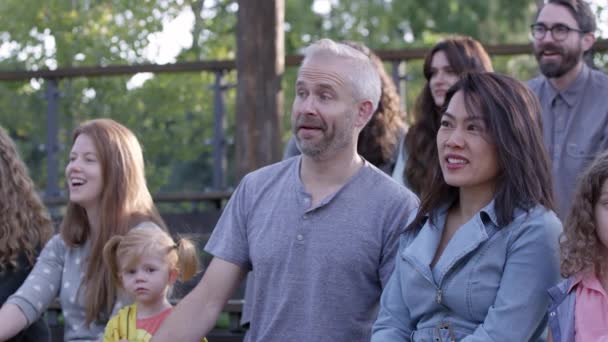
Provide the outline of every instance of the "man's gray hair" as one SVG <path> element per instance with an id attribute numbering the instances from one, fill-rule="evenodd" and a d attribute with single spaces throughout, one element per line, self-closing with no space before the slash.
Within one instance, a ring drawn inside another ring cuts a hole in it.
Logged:
<path id="1" fill-rule="evenodd" d="M 305 48 L 303 52 L 304 56 L 303 65 L 313 56 L 332 56 L 341 58 L 351 67 L 352 71 L 344 75 L 350 83 L 353 89 L 354 95 L 357 100 L 369 100 L 373 105 L 373 112 L 377 109 L 381 94 L 381 84 L 380 77 L 375 66 L 371 61 L 369 57 L 362 52 L 342 43 L 336 42 L 330 39 L 325 38 L 317 41 Z"/>

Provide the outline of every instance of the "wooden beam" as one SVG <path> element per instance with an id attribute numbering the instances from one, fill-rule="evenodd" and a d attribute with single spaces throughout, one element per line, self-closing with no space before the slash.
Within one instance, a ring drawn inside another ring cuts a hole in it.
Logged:
<path id="1" fill-rule="evenodd" d="M 29 80 L 33 78 L 45 78 L 54 79 L 84 77 L 95 77 L 125 75 L 131 75 L 144 72 L 159 73 L 172 73 L 222 70 L 227 71 L 236 69 L 236 64 L 234 60 L 213 60 L 207 61 L 182 62 L 162 65 L 154 64 L 125 65 L 91 66 L 64 68 L 60 68 L 53 70 L 45 70 L 27 71 L 23 70 L 9 71 L 0 71 L 0 81 L 12 81 Z M 397 50 L 375 50 L 382 60 L 389 62 L 424 58 L 430 47 L 416 47 Z M 491 56 L 502 56 L 528 54 L 532 53 L 532 44 L 513 44 L 483 45 Z M 284 62 L 284 66 L 299 66 L 303 57 L 299 55 L 286 55 Z M 592 49 L 596 52 L 608 52 L 608 39 L 598 39 Z"/>
<path id="2" fill-rule="evenodd" d="M 424 58 L 431 47 L 418 47 L 416 48 L 408 48 L 400 50 L 376 50 L 375 52 L 382 60 L 387 62 L 396 61 L 404 61 Z M 490 56 L 505 56 L 531 54 L 533 53 L 533 47 L 531 43 L 526 44 L 510 44 L 488 45 L 483 45 Z M 608 51 L 608 39 L 600 39 L 602 40 L 597 40 L 593 47 L 593 52 L 604 52 Z M 287 60 L 295 63 L 300 56 L 286 56 Z"/>
<path id="3" fill-rule="evenodd" d="M 236 139 L 236 175 L 239 179 L 248 172 L 277 161 L 281 159 L 282 143 L 280 133 L 282 129 L 283 96 L 281 82 L 284 69 L 284 35 L 283 30 L 284 0 L 239 0 L 237 31 L 237 70 Z"/>
<path id="4" fill-rule="evenodd" d="M 219 60 L 215 61 L 182 62 L 162 65 L 156 64 L 122 65 L 96 66 L 92 66 L 65 68 L 60 68 L 53 70 L 21 71 L 0 71 L 0 81 L 7 81 L 28 80 L 34 78 L 47 78 L 54 79 L 84 77 L 98 77 L 107 76 L 130 75 L 147 72 L 156 73 L 176 73 L 183 72 L 212 71 L 231 70 L 235 69 L 235 62 L 232 60 Z"/>
<path id="5" fill-rule="evenodd" d="M 201 202 L 210 201 L 212 202 L 228 200 L 231 195 L 231 191 L 212 191 L 208 192 L 192 192 L 170 193 L 158 193 L 153 196 L 154 202 L 159 203 L 186 202 Z M 68 199 L 64 196 L 59 197 L 52 197 L 44 198 L 44 203 L 48 206 L 58 206 L 67 204 Z"/>

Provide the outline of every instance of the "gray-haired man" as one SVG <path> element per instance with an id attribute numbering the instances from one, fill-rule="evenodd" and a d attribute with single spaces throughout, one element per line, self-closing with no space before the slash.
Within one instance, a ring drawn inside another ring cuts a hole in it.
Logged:
<path id="1" fill-rule="evenodd" d="M 225 303 L 249 269 L 254 273 L 251 322 L 245 341 L 369 341 L 372 323 L 376 317 L 380 295 L 392 272 L 399 233 L 418 204 L 415 196 L 357 154 L 357 136 L 375 111 L 380 95 L 380 81 L 376 71 L 366 55 L 348 46 L 325 39 L 308 46 L 296 83 L 296 94 L 292 111 L 292 129 L 302 154 L 251 173 L 242 180 L 223 213 L 206 248 L 214 257 L 203 278 L 191 294 L 185 297 L 158 332 L 153 341 L 197 341 L 212 328 Z M 187 323 L 197 316 L 198 324 Z"/>

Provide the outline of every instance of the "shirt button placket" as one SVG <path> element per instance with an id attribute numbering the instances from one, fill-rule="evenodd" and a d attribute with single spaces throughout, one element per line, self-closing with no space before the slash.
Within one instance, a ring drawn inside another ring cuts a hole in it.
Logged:
<path id="1" fill-rule="evenodd" d="M 305 222 L 309 220 L 309 214 L 305 213 L 302 216 L 302 220 L 304 221 L 301 227 L 301 230 L 296 236 L 296 240 L 299 242 L 303 242 L 304 240 L 304 236 L 302 232 L 300 232 L 307 227 L 308 222 Z"/>
<path id="2" fill-rule="evenodd" d="M 300 243 L 304 242 L 304 237 L 303 230 L 304 232 L 307 226 L 310 222 L 306 222 L 309 220 L 310 216 L 309 212 L 304 212 L 301 217 L 302 221 L 303 221 L 300 226 L 300 232 L 297 233 L 296 237 L 296 241 Z M 310 205 L 310 199 L 311 198 L 305 197 L 302 201 L 307 210 L 309 209 Z"/>
<path id="3" fill-rule="evenodd" d="M 310 205 L 310 199 L 307 197 L 306 197 L 302 200 L 303 202 L 303 204 L 307 207 L 311 206 Z"/>

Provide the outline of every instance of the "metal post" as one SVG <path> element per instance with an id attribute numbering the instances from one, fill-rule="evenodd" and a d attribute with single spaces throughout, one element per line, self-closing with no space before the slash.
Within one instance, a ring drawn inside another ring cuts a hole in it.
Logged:
<path id="1" fill-rule="evenodd" d="M 409 79 L 405 71 L 406 65 L 406 61 L 392 61 L 392 67 L 391 74 L 396 87 L 397 92 L 401 99 L 401 109 L 405 112 L 407 112 L 407 96 L 406 92 L 407 86 L 407 82 Z"/>
<path id="2" fill-rule="evenodd" d="M 392 68 L 391 72 L 392 78 L 396 88 L 398 94 L 400 94 L 401 86 L 401 82 L 400 67 L 401 61 L 393 61 L 391 64 Z"/>
<path id="3" fill-rule="evenodd" d="M 58 176 L 58 154 L 59 150 L 58 133 L 58 99 L 59 95 L 57 79 L 45 79 L 46 87 L 47 111 L 47 137 L 46 142 L 47 164 L 47 182 L 45 194 L 46 198 L 58 197 L 60 194 Z"/>
<path id="4" fill-rule="evenodd" d="M 393 77 L 393 81 L 395 84 L 395 88 L 397 88 L 397 93 L 401 99 L 401 109 L 405 112 L 407 112 L 407 98 L 404 96 L 406 95 L 401 92 L 401 83 L 404 79 L 404 78 L 401 74 L 401 65 L 402 61 L 393 61 L 391 64 L 391 76 Z"/>
<path id="5" fill-rule="evenodd" d="M 224 125 L 224 99 L 223 92 L 225 88 L 222 84 L 224 73 L 224 71 L 215 71 L 215 80 L 213 88 L 214 96 L 214 133 L 212 142 L 213 148 L 213 188 L 217 190 L 225 188 L 224 174 L 226 161 L 225 160 L 225 148 Z"/>
<path id="6" fill-rule="evenodd" d="M 405 60 L 401 62 L 400 69 L 401 80 L 403 80 L 403 87 L 401 88 L 399 93 L 402 99 L 402 108 L 405 113 L 407 113 L 408 108 L 407 107 L 407 94 L 408 84 L 407 84 L 411 79 L 410 75 L 407 74 L 407 61 Z"/>

